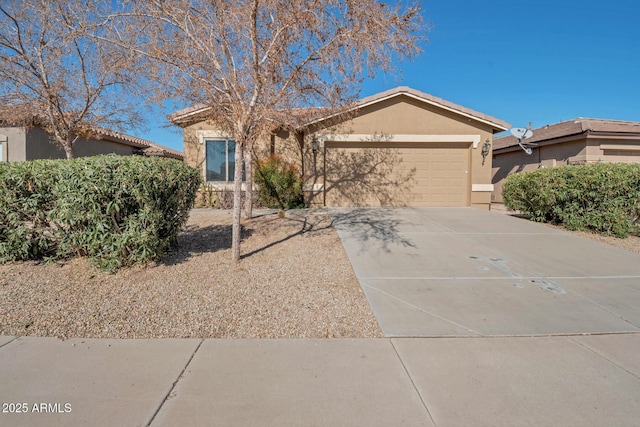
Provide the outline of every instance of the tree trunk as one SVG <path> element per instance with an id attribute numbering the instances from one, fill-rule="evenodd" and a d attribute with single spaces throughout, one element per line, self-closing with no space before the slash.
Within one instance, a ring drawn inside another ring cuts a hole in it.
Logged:
<path id="1" fill-rule="evenodd" d="M 251 219 L 253 216 L 252 207 L 253 209 L 253 190 L 252 186 L 253 182 L 252 157 L 252 152 L 250 149 L 246 149 L 244 156 L 246 181 L 245 188 L 246 188 L 245 192 L 244 215 L 245 219 Z"/>
<path id="2" fill-rule="evenodd" d="M 63 146 L 66 156 L 66 158 L 67 160 L 72 159 L 74 158 L 73 147 L 72 143 L 68 142 L 63 145 Z"/>
<path id="3" fill-rule="evenodd" d="M 232 260 L 236 262 L 240 262 L 241 225 L 241 214 L 242 176 L 242 166 L 244 143 L 240 141 L 236 141 L 235 152 L 234 192 L 233 203 L 232 228 Z"/>

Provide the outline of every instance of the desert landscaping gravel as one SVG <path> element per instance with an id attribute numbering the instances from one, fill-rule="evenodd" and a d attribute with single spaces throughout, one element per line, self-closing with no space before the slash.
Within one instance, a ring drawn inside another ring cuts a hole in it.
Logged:
<path id="1" fill-rule="evenodd" d="M 193 210 L 185 230 L 179 237 L 180 248 L 155 265 L 122 270 L 115 274 L 98 271 L 82 259 L 56 264 L 18 263 L 0 265 L 0 335 L 105 338 L 231 338 L 378 337 L 382 334 L 328 215 L 321 211 L 289 211 L 284 219 L 270 213 L 243 222 L 242 261 L 233 263 L 230 254 L 231 215 L 225 211 Z"/>
<path id="2" fill-rule="evenodd" d="M 383 336 L 327 213 L 313 210 L 289 211 L 283 219 L 272 213 L 243 221 L 242 262 L 231 262 L 230 248 L 231 218 L 229 211 L 193 210 L 185 231 L 179 235 L 179 248 L 157 264 L 122 270 L 115 274 L 101 272 L 82 259 L 53 264 L 27 262 L 0 265 L 0 335 L 105 338 L 307 338 L 339 337 L 362 338 Z M 640 237 L 634 236 L 624 239 L 583 232 L 573 233 L 640 254 Z"/>

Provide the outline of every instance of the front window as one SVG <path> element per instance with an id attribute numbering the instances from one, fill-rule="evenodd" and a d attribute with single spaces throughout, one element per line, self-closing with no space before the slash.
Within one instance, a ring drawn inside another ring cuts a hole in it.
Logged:
<path id="1" fill-rule="evenodd" d="M 228 139 L 217 139 L 213 140 L 206 140 L 206 180 L 209 182 L 233 182 L 235 170 L 235 141 Z M 242 181 L 245 182 L 245 174 L 243 169 Z"/>

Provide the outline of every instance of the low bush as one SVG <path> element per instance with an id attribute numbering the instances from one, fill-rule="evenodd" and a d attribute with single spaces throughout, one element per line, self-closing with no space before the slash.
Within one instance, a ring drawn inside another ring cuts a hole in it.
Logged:
<path id="1" fill-rule="evenodd" d="M 512 210 L 518 210 L 530 215 L 532 220 L 557 223 L 573 230 L 591 230 L 606 234 L 624 237 L 637 230 L 640 213 L 640 164 L 621 164 L 604 163 L 599 164 L 540 169 L 534 171 L 515 174 L 508 177 L 503 187 L 504 206 Z"/>
<path id="2" fill-rule="evenodd" d="M 224 209 L 233 209 L 233 203 L 234 193 L 232 188 L 225 186 L 218 188 L 211 183 L 202 183 L 196 197 L 195 206 L 197 208 Z M 245 191 L 241 191 L 241 202 L 243 205 L 246 198 Z"/>
<path id="3" fill-rule="evenodd" d="M 278 156 L 273 155 L 265 159 L 260 159 L 256 162 L 256 166 L 254 176 L 254 181 L 258 188 L 258 203 L 262 206 L 269 208 L 286 209 L 304 208 L 303 186 L 303 182 L 299 172 L 296 167 L 288 163 Z"/>
<path id="4" fill-rule="evenodd" d="M 177 234 L 186 222 L 201 179 L 198 171 L 178 161 L 161 158 L 106 156 L 98 156 L 69 160 L 41 160 L 0 165 L 0 261 L 39 259 L 61 259 L 77 256 L 85 256 L 102 269 L 113 271 L 121 267 L 156 260 L 177 243 Z"/>

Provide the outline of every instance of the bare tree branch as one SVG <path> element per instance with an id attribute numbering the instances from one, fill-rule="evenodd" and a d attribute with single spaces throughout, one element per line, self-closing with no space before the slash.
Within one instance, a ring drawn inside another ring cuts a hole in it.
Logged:
<path id="1" fill-rule="evenodd" d="M 122 131 L 141 124 L 140 97 L 146 88 L 138 83 L 145 81 L 146 72 L 144 63 L 139 56 L 117 44 L 103 41 L 118 38 L 117 30 L 111 27 L 118 7 L 125 7 L 129 0 L 118 1 L 100 0 L 88 3 L 69 0 L 10 0 L 0 5 L 0 77 L 0 96 L 11 101 L 0 107 L 0 119 L 5 123 L 36 123 L 52 135 L 52 141 L 63 148 L 68 158 L 73 157 L 73 146 L 80 137 L 90 136 L 91 130 L 100 126 Z"/>
<path id="2" fill-rule="evenodd" d="M 231 135 L 236 143 L 236 166 L 232 258 L 239 260 L 240 201 L 242 153 L 248 153 L 246 161 L 250 161 L 255 141 L 270 134 L 278 126 L 297 128 L 304 123 L 304 114 L 291 114 L 291 111 L 322 107 L 327 115 L 339 115 L 359 94 L 359 82 L 376 71 L 395 71 L 395 59 L 412 58 L 419 53 L 421 43 L 426 40 L 418 0 L 412 5 L 405 1 L 389 4 L 372 0 L 198 0 L 134 0 L 135 5 L 130 16 L 143 21 L 151 33 L 134 43 L 136 52 L 143 53 L 157 64 L 156 76 L 163 84 L 163 95 L 189 103 L 208 106 L 207 114 L 203 116 Z"/>

